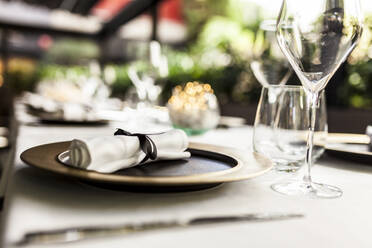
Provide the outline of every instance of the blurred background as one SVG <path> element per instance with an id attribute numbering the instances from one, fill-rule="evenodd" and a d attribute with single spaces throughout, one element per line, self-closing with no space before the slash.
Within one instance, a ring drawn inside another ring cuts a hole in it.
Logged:
<path id="1" fill-rule="evenodd" d="M 190 81 L 197 81 L 211 86 L 218 100 L 222 115 L 245 117 L 248 124 L 252 124 L 261 88 L 250 66 L 253 60 L 262 53 L 265 43 L 259 30 L 261 22 L 266 19 L 275 19 L 281 4 L 281 0 L 100 0 L 26 0 L 8 1 L 0 0 L 1 75 L 0 83 L 2 95 L 0 103 L 5 112 L 11 111 L 10 105 L 13 100 L 23 96 L 25 91 L 41 93 L 59 101 L 82 99 L 82 95 L 75 90 L 84 88 L 84 92 L 94 92 L 95 98 L 114 98 L 129 106 L 145 101 L 164 106 L 172 94 L 172 89 L 178 85 L 183 85 Z M 367 125 L 372 123 L 372 49 L 370 45 L 372 41 L 371 31 L 372 25 L 372 1 L 362 0 L 365 18 L 365 26 L 362 40 L 349 58 L 339 70 L 327 87 L 327 100 L 330 132 L 364 132 Z M 300 83 L 293 73 L 288 81 L 291 85 Z M 93 93 L 83 93 L 90 98 Z"/>

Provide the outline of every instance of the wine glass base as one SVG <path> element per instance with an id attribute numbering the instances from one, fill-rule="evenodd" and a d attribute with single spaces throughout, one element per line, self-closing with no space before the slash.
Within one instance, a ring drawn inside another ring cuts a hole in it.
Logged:
<path id="1" fill-rule="evenodd" d="M 298 163 L 275 163 L 274 166 L 275 171 L 279 172 L 280 173 L 294 173 L 298 171 L 301 167 L 302 166 Z"/>
<path id="2" fill-rule="evenodd" d="M 342 196 L 342 191 L 337 187 L 325 184 L 315 183 L 309 183 L 302 181 L 298 182 L 287 182 L 279 183 L 271 185 L 271 188 L 275 191 L 286 195 L 297 196 L 308 196 L 314 198 L 337 198 Z"/>

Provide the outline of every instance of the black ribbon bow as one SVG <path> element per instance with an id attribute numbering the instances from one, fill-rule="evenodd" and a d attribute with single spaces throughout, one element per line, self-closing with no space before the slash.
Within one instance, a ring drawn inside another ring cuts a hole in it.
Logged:
<path id="1" fill-rule="evenodd" d="M 154 160 L 157 158 L 157 150 L 156 146 L 154 142 L 148 135 L 139 133 L 131 133 L 122 129 L 118 128 L 116 132 L 114 133 L 115 137 L 117 135 L 134 136 L 138 137 L 140 145 L 141 150 L 145 153 L 146 156 L 144 158 L 140 163 L 144 163 L 145 162 L 149 159 Z"/>

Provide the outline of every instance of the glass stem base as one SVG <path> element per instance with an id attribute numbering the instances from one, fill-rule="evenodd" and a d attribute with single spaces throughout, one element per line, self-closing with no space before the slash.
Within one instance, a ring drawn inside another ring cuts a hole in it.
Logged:
<path id="1" fill-rule="evenodd" d="M 301 166 L 299 163 L 293 162 L 288 162 L 284 163 L 275 163 L 274 166 L 274 170 L 280 173 L 295 173 L 300 170 Z"/>
<path id="2" fill-rule="evenodd" d="M 337 187 L 325 184 L 311 182 L 299 181 L 301 182 L 295 181 L 297 182 L 287 182 L 277 183 L 270 186 L 275 191 L 286 195 L 297 196 L 308 196 L 312 198 L 337 198 L 342 196 L 342 191 Z"/>

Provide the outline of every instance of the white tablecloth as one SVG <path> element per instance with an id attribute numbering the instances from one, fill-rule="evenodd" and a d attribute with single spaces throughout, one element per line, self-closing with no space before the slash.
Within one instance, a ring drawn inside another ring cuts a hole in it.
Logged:
<path id="1" fill-rule="evenodd" d="M 215 188 L 198 192 L 157 194 L 118 192 L 91 187 L 66 178 L 56 176 L 28 167 L 19 160 L 19 154 L 27 148 L 44 143 L 69 140 L 73 138 L 88 137 L 93 135 L 112 134 L 116 126 L 101 127 L 41 127 L 21 126 L 18 141 L 18 153 L 9 188 L 5 212 L 7 218 L 2 229 L 6 246 L 10 247 L 28 231 L 44 230 L 75 226 L 103 224 L 117 224 L 131 222 L 171 219 L 214 214 L 293 212 L 305 214 L 305 218 L 280 221 L 262 222 L 258 223 L 246 222 L 198 226 L 188 228 L 160 230 L 118 237 L 111 237 L 87 240 L 75 243 L 56 245 L 47 247 L 162 247 L 215 247 L 329 247 L 372 247 L 372 167 L 326 157 L 320 160 L 313 169 L 313 177 L 316 181 L 329 183 L 341 187 L 345 195 L 337 199 L 311 199 L 285 196 L 272 191 L 268 186 L 279 177 L 273 172 L 254 179 L 240 182 L 224 184 Z M 215 130 L 191 139 L 195 141 L 251 149 L 251 127 Z"/>

